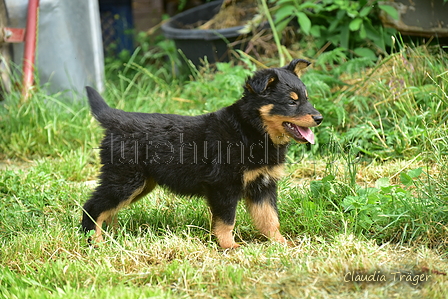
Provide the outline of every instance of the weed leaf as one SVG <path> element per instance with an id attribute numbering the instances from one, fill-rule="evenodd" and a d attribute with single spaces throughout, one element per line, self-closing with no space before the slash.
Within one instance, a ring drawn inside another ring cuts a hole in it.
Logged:
<path id="1" fill-rule="evenodd" d="M 378 179 L 375 183 L 375 187 L 379 189 L 386 188 L 390 186 L 390 182 L 389 178 L 385 177 L 383 178 Z"/>
<path id="2" fill-rule="evenodd" d="M 285 6 L 278 9 L 275 14 L 276 18 L 278 21 L 282 21 L 283 19 L 288 18 L 292 15 L 291 8 L 290 6 Z"/>
<path id="3" fill-rule="evenodd" d="M 400 179 L 403 185 L 408 186 L 412 185 L 413 181 L 412 177 L 405 173 L 401 173 L 400 175 Z"/>
<path id="4" fill-rule="evenodd" d="M 397 10 L 393 7 L 389 5 L 379 5 L 379 8 L 391 16 L 393 19 L 398 20 L 399 20 L 399 14 Z"/>
<path id="5" fill-rule="evenodd" d="M 375 54 L 371 49 L 367 48 L 356 48 L 354 51 L 356 55 L 360 56 L 361 57 L 370 58 L 368 59 L 375 60 L 377 58 Z"/>
<path id="6" fill-rule="evenodd" d="M 411 178 L 416 178 L 420 176 L 422 172 L 423 171 L 421 167 L 414 169 L 409 171 L 408 174 Z"/>
<path id="7" fill-rule="evenodd" d="M 311 22 L 307 15 L 305 13 L 301 12 L 297 12 L 298 21 L 300 25 L 301 28 L 306 35 L 309 35 L 311 27 Z"/>
<path id="8" fill-rule="evenodd" d="M 361 11 L 359 14 L 360 17 L 366 17 L 370 12 L 372 8 L 371 6 L 365 6 Z"/>
<path id="9" fill-rule="evenodd" d="M 349 25 L 350 30 L 353 31 L 357 31 L 359 30 L 362 23 L 362 19 L 361 18 L 357 18 L 353 20 L 352 20 Z"/>
<path id="10" fill-rule="evenodd" d="M 336 178 L 335 177 L 334 175 L 329 175 L 325 176 L 323 179 L 322 177 L 322 182 L 325 183 L 332 181 Z"/>

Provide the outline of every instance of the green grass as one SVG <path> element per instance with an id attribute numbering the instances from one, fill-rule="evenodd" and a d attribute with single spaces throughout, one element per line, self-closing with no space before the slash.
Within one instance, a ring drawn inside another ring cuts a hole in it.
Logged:
<path id="1" fill-rule="evenodd" d="M 311 100 L 325 116 L 325 124 L 315 129 L 318 143 L 314 146 L 292 145 L 288 156 L 288 175 L 279 183 L 279 211 L 282 231 L 291 242 L 290 246 L 271 244 L 256 232 L 242 204 L 237 210 L 236 240 L 245 246 L 227 252 L 219 249 L 210 233 L 210 213 L 203 199 L 180 197 L 159 189 L 119 214 L 119 229 L 115 232 L 106 230 L 106 242 L 97 248 L 89 247 L 80 231 L 81 208 L 92 190 L 99 168 L 97 147 L 103 132 L 90 115 L 85 100 L 70 103 L 60 95 L 49 95 L 39 90 L 25 103 L 13 92 L 0 108 L 0 298 L 327 298 L 388 298 L 395 297 L 428 298 L 445 298 L 447 265 L 448 182 L 447 133 L 448 97 L 447 55 L 432 48 L 421 47 L 405 48 L 375 64 L 361 59 L 351 61 L 328 70 L 317 66 L 307 71 L 302 78 L 308 87 Z M 125 66 L 109 65 L 109 70 L 116 74 L 109 82 L 104 96 L 112 106 L 131 111 L 175 113 L 193 115 L 215 110 L 231 103 L 240 95 L 245 78 L 255 67 L 249 63 L 239 65 L 219 64 L 215 73 L 209 68 L 193 72 L 190 82 L 170 75 L 169 68 L 140 67 L 134 55 Z M 369 275 L 376 272 L 385 275 L 386 282 L 349 282 L 350 274 Z M 429 277 L 429 282 L 413 284 L 404 280 L 418 276 Z M 397 276 L 396 272 L 404 273 L 402 280 Z"/>

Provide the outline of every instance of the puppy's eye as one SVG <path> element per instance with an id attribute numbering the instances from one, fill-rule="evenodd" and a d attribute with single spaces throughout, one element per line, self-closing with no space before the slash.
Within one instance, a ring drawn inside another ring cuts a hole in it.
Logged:
<path id="1" fill-rule="evenodd" d="M 296 106 L 297 105 L 297 101 L 293 100 L 290 100 L 289 103 L 290 106 Z"/>

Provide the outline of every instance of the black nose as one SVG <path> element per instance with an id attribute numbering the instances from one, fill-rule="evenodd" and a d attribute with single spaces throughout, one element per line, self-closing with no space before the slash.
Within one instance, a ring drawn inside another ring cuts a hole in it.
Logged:
<path id="1" fill-rule="evenodd" d="M 323 118 L 323 116 L 321 115 L 313 115 L 312 117 L 313 119 L 316 123 L 318 125 L 322 122 Z"/>

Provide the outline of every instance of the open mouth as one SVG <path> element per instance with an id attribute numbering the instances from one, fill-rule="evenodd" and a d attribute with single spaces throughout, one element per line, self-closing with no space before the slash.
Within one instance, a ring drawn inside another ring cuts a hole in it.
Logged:
<path id="1" fill-rule="evenodd" d="M 284 122 L 283 125 L 288 133 L 292 138 L 298 142 L 305 143 L 310 142 L 308 143 L 314 144 L 314 140 L 315 138 L 313 133 L 310 129 L 306 127 L 302 127 L 289 122 Z"/>

